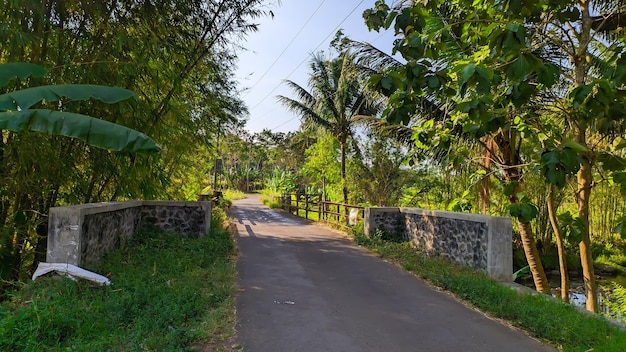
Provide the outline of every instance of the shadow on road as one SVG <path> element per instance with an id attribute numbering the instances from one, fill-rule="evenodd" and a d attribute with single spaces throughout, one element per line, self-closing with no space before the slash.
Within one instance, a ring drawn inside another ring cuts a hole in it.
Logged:
<path id="1" fill-rule="evenodd" d="M 513 330 L 465 306 L 446 294 L 435 290 L 414 276 L 368 253 L 343 235 L 284 212 L 271 210 L 260 204 L 257 197 L 236 202 L 228 214 L 238 220 L 236 224 L 238 231 L 236 239 L 240 254 L 237 266 L 240 278 L 237 305 L 239 340 L 249 351 L 300 351 L 304 352 L 329 351 L 433 351 L 500 352 L 554 351 L 519 331 Z"/>

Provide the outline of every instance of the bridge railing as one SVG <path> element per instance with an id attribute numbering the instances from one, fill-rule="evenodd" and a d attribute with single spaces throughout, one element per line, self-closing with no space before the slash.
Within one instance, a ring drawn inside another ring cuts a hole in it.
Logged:
<path id="1" fill-rule="evenodd" d="M 323 197 L 321 195 L 313 194 L 306 194 L 288 193 L 280 196 L 279 203 L 282 209 L 299 216 L 304 217 L 307 219 L 311 218 L 311 220 L 318 220 L 320 216 L 320 201 Z"/>
<path id="2" fill-rule="evenodd" d="M 364 219 L 364 207 L 341 203 L 326 201 L 322 194 L 312 194 L 288 193 L 280 196 L 279 203 L 283 209 L 293 214 L 312 220 L 323 221 L 343 227 L 356 224 L 360 220 Z"/>
<path id="3" fill-rule="evenodd" d="M 345 229 L 363 219 L 365 236 L 370 236 L 380 231 L 399 236 L 404 240 L 410 242 L 413 246 L 430 255 L 443 257 L 462 265 L 469 266 L 487 272 L 489 276 L 499 281 L 512 281 L 512 227 L 510 218 L 496 217 L 474 214 L 412 208 L 390 207 L 364 207 L 325 201 L 321 195 L 312 195 L 291 193 L 282 195 L 280 202 L 283 209 L 308 219 L 325 221 Z"/>

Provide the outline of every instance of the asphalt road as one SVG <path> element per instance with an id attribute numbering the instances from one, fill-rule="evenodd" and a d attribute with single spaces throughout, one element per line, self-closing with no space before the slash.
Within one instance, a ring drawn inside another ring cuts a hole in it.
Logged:
<path id="1" fill-rule="evenodd" d="M 392 351 L 428 351 L 501 352 L 555 351 L 525 334 L 486 317 L 482 314 L 463 305 L 450 296 L 432 288 L 416 277 L 368 253 L 341 234 L 283 212 L 268 209 L 261 204 L 257 196 L 234 202 L 230 211 L 238 230 L 237 242 L 240 252 L 238 263 L 240 293 L 237 297 L 238 341 L 247 352 Z"/>

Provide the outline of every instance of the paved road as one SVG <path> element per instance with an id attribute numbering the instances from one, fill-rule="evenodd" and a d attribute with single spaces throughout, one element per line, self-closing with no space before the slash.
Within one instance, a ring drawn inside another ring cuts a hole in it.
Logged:
<path id="1" fill-rule="evenodd" d="M 283 212 L 271 210 L 260 204 L 258 196 L 234 202 L 230 214 L 235 220 L 238 231 L 237 241 L 240 252 L 238 264 L 240 291 L 237 298 L 238 340 L 247 352 L 385 351 L 428 351 L 501 352 L 555 351 L 520 332 L 513 330 L 466 307 L 446 294 L 436 291 L 417 278 L 359 248 L 342 235 Z"/>

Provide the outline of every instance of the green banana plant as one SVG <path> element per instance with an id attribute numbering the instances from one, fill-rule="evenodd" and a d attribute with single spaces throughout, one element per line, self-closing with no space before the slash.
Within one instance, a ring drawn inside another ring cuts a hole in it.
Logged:
<path id="1" fill-rule="evenodd" d="M 79 139 L 94 147 L 118 151 L 140 152 L 149 153 L 159 152 L 161 148 L 154 140 L 142 133 L 124 126 L 89 116 L 70 112 L 31 108 L 40 101 L 54 102 L 64 98 L 74 101 L 94 99 L 110 104 L 131 98 L 137 99 L 137 95 L 133 92 L 124 88 L 93 85 L 69 84 L 67 85 L 53 85 L 41 86 L 0 94 L 0 129 L 9 130 L 15 132 L 32 131 L 64 136 Z M 32 63 L 0 63 L 0 88 L 6 86 L 12 79 L 39 78 L 47 74 L 47 69 Z"/>

